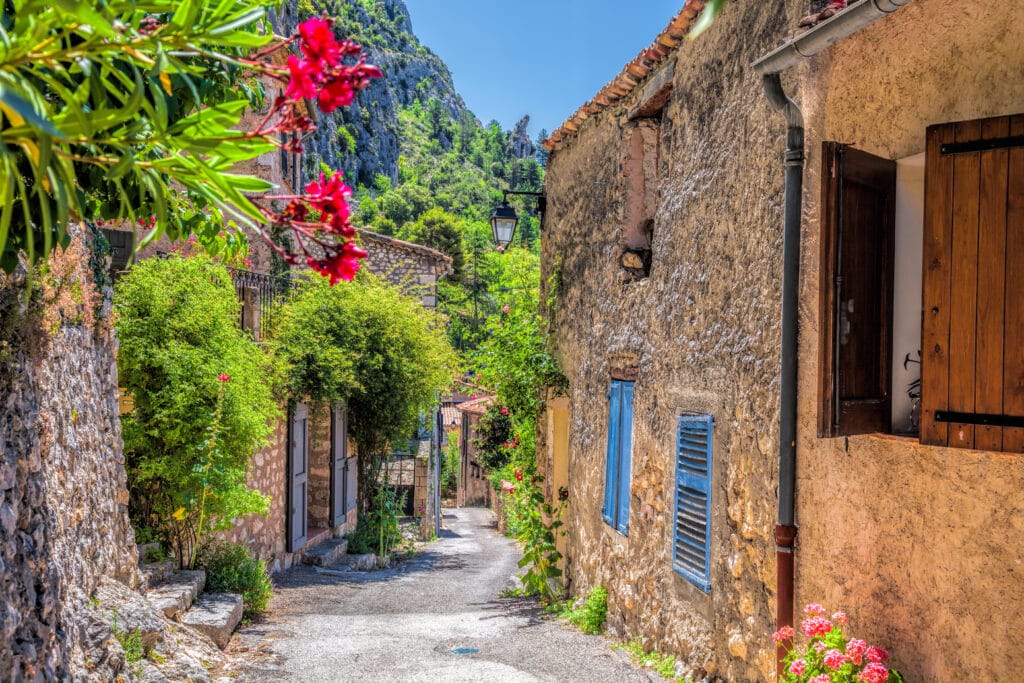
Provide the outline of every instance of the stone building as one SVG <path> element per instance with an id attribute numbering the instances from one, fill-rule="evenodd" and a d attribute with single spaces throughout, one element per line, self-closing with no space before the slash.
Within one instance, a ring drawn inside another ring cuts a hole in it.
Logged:
<path id="1" fill-rule="evenodd" d="M 551 406 L 541 434 L 541 470 L 568 480 L 567 577 L 577 595 L 600 583 L 609 593 L 609 628 L 616 634 L 680 656 L 697 677 L 770 681 L 777 667 L 771 631 L 792 618 L 792 606 L 814 601 L 848 612 L 853 634 L 889 648 L 907 680 L 1013 680 L 1024 662 L 1021 654 L 1024 546 L 1019 490 L 1024 482 L 1021 335 L 1024 314 L 1014 273 L 1024 265 L 1024 43 L 1024 6 L 1012 3 L 864 0 L 802 34 L 795 29 L 808 3 L 734 0 L 699 40 L 683 40 L 704 3 L 688 0 L 664 33 L 550 137 L 542 281 L 559 283 L 550 317 L 569 391 L 567 403 Z"/>
<path id="2" fill-rule="evenodd" d="M 459 507 L 468 506 L 489 506 L 491 495 L 491 487 L 484 467 L 478 458 L 478 451 L 475 441 L 477 437 L 477 424 L 493 400 L 491 396 L 484 397 L 460 403 L 456 407 L 461 414 L 459 443 L 460 463 L 460 472 L 456 498 L 456 502 Z"/>
<path id="3" fill-rule="evenodd" d="M 363 247 L 369 254 L 363 264 L 369 271 L 398 287 L 407 295 L 419 298 L 424 306 L 433 309 L 437 304 L 437 282 L 451 271 L 452 258 L 439 251 L 422 245 L 408 242 L 361 228 L 359 233 Z"/>

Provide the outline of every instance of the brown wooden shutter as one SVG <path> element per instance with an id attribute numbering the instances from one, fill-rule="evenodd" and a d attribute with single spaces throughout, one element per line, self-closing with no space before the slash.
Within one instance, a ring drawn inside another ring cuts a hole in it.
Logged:
<path id="1" fill-rule="evenodd" d="M 896 163 L 835 142 L 825 142 L 823 148 L 820 318 L 821 322 L 819 436 L 826 437 L 874 432 L 889 432 L 891 425 L 892 306 Z"/>
<path id="2" fill-rule="evenodd" d="M 927 130 L 922 353 L 921 442 L 928 444 L 1018 452 L 1024 451 L 1024 277 L 1020 274 L 1024 263 L 1024 114 L 933 126 Z"/>

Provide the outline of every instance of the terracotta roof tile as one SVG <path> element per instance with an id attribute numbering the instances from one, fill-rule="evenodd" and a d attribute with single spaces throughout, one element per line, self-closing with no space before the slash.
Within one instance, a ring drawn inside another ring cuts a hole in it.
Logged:
<path id="1" fill-rule="evenodd" d="M 707 0 L 685 0 L 684 6 L 650 46 L 641 51 L 639 55 L 627 64 L 619 75 L 601 89 L 593 99 L 581 107 L 543 142 L 543 147 L 550 152 L 578 131 L 585 120 L 617 102 L 629 94 L 648 76 L 654 68 L 668 57 L 684 38 Z"/>
<path id="2" fill-rule="evenodd" d="M 493 396 L 483 396 L 485 397 L 462 403 L 457 406 L 460 412 L 482 415 L 486 412 L 487 407 L 493 402 L 494 398 Z"/>

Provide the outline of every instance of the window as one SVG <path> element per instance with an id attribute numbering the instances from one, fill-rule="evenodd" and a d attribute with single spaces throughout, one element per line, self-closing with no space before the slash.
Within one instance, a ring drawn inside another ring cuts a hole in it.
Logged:
<path id="1" fill-rule="evenodd" d="M 707 414 L 680 415 L 678 422 L 676 458 L 675 505 L 675 524 L 673 542 L 673 569 L 704 592 L 710 592 L 710 554 L 712 449 L 713 417 Z"/>
<path id="2" fill-rule="evenodd" d="M 609 394 L 609 414 L 605 490 L 604 504 L 602 512 L 605 522 L 623 534 L 627 534 L 629 514 L 631 473 L 631 452 L 633 411 L 634 381 L 612 380 Z"/>
<path id="3" fill-rule="evenodd" d="M 920 439 L 926 444 L 1024 453 L 1024 280 L 1017 275 L 1024 266 L 1024 114 L 931 126 L 927 132 L 924 159 L 923 215 L 914 219 L 921 230 L 914 246 L 923 248 L 923 265 L 918 308 L 907 304 L 903 285 L 896 306 L 896 328 L 916 327 L 917 310 L 921 311 L 920 388 L 912 387 L 920 401 Z M 894 352 L 894 262 L 900 264 L 899 276 L 909 268 L 904 244 L 894 253 L 896 163 L 837 143 L 825 143 L 823 158 L 820 387 L 819 436 L 833 436 L 892 430 L 892 394 L 905 388 L 892 386 L 893 357 L 903 365 L 915 362 L 916 350 Z"/>

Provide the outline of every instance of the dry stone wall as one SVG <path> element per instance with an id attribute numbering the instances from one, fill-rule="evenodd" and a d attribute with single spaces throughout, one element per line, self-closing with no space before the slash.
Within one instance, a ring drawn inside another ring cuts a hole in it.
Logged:
<path id="1" fill-rule="evenodd" d="M 574 593 L 581 596 L 598 583 L 608 589 L 610 632 L 624 639 L 643 637 L 645 646 L 678 655 L 696 680 L 768 680 L 773 676 L 774 525 L 778 395 L 783 123 L 764 98 L 760 79 L 748 65 L 784 35 L 800 8 L 734 1 L 701 40 L 684 42 L 649 79 L 670 81 L 673 91 L 657 122 L 656 144 L 645 135 L 642 149 L 629 150 L 630 113 L 643 109 L 643 84 L 632 98 L 587 119 L 576 136 L 551 153 L 546 180 L 548 208 L 543 236 L 543 282 L 560 281 L 553 329 L 563 370 L 569 380 L 569 506 L 566 518 L 568 575 Z M 710 594 L 702 592 L 672 569 L 676 419 L 683 411 L 714 415 Z M 636 372 L 629 535 L 618 534 L 601 519 L 608 426 L 608 390 L 613 368 Z M 632 219 L 652 209 L 650 274 L 646 277 L 621 261 Z M 629 180 L 643 169 L 644 187 Z M 630 159 L 643 151 L 642 164 Z"/>
<path id="2" fill-rule="evenodd" d="M 419 298 L 425 307 L 434 308 L 437 303 L 437 281 L 450 270 L 451 259 L 442 253 L 423 246 L 406 242 L 368 231 L 362 230 L 360 234 L 364 246 L 370 254 L 364 262 L 369 271 L 398 287 L 407 295 Z"/>
<path id="3" fill-rule="evenodd" d="M 0 675 L 6 680 L 103 680 L 118 669 L 115 656 L 112 668 L 105 669 L 109 633 L 89 620 L 87 605 L 102 576 L 114 578 L 133 588 L 138 585 L 137 554 L 127 512 L 128 497 L 120 431 L 115 357 L 116 343 L 110 323 L 110 307 L 97 290 L 88 266 L 89 250 L 82 234 L 65 250 L 57 250 L 34 282 L 35 294 L 29 297 L 23 275 L 0 276 L 0 464 Z"/>

